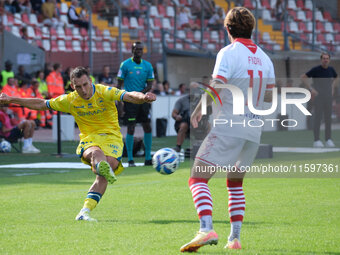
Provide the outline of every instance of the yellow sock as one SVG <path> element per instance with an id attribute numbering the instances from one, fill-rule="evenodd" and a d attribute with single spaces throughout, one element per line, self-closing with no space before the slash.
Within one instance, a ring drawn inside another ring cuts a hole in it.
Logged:
<path id="1" fill-rule="evenodd" d="M 96 192 L 88 192 L 87 196 L 85 200 L 83 208 L 88 208 L 91 212 L 94 209 L 99 202 L 101 198 L 102 195 L 100 193 Z"/>
<path id="2" fill-rule="evenodd" d="M 87 208 L 91 211 L 95 208 L 98 202 L 95 200 L 90 198 L 86 198 L 84 204 L 83 208 Z"/>

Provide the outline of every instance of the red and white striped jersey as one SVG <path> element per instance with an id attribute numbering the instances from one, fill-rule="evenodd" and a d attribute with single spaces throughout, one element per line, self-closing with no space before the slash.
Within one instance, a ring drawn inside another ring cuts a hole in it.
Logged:
<path id="1" fill-rule="evenodd" d="M 265 90 L 274 88 L 275 80 L 275 76 L 273 64 L 269 57 L 264 53 L 260 47 L 253 43 L 251 39 L 238 38 L 231 44 L 221 49 L 217 56 L 213 74 L 213 78 L 218 80 L 225 84 L 230 84 L 239 88 L 243 93 L 245 105 L 244 106 L 244 114 L 238 115 L 233 115 L 233 98 L 229 89 L 222 89 L 220 93 L 222 104 L 220 107 L 215 108 L 215 119 L 227 120 L 228 124 L 224 125 L 220 124 L 213 127 L 213 131 L 218 135 L 238 137 L 259 143 L 262 129 L 261 127 L 252 127 L 261 125 L 258 120 L 262 118 L 252 113 L 249 109 L 248 104 L 248 88 L 252 88 L 252 104 L 255 109 L 261 110 L 263 107 Z"/>

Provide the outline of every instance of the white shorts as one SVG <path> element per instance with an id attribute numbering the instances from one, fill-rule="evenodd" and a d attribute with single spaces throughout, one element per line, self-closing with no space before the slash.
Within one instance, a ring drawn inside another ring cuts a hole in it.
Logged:
<path id="1" fill-rule="evenodd" d="M 236 166 L 237 168 L 250 166 L 254 160 L 258 150 L 259 144 L 251 141 L 240 138 L 224 136 L 217 135 L 213 133 L 209 133 L 204 140 L 200 147 L 198 151 L 195 159 L 204 163 L 208 165 L 225 167 L 229 166 L 233 167 Z"/>

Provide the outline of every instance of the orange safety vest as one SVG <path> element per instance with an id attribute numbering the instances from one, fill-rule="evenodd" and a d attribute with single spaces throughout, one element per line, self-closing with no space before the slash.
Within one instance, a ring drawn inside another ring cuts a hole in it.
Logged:
<path id="1" fill-rule="evenodd" d="M 55 73 L 57 72 L 53 71 L 47 76 L 46 81 L 48 89 L 48 93 L 50 98 L 54 98 L 59 96 L 65 93 L 63 81 L 63 79 L 60 73 Z"/>

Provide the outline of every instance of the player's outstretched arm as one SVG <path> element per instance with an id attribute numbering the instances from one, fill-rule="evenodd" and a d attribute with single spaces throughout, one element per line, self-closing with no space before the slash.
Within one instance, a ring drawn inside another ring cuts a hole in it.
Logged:
<path id="1" fill-rule="evenodd" d="M 25 98 L 11 97 L 5 94 L 6 93 L 1 93 L 0 96 L 0 105 L 4 105 L 9 104 L 11 103 L 20 105 L 28 108 L 34 110 L 46 110 L 49 108 L 46 106 L 46 102 L 44 99 L 36 98 Z"/>
<path id="2" fill-rule="evenodd" d="M 136 104 L 149 103 L 150 103 L 156 100 L 156 95 L 150 92 L 144 94 L 140 92 L 127 92 L 124 94 L 123 101 L 124 101 Z"/>

